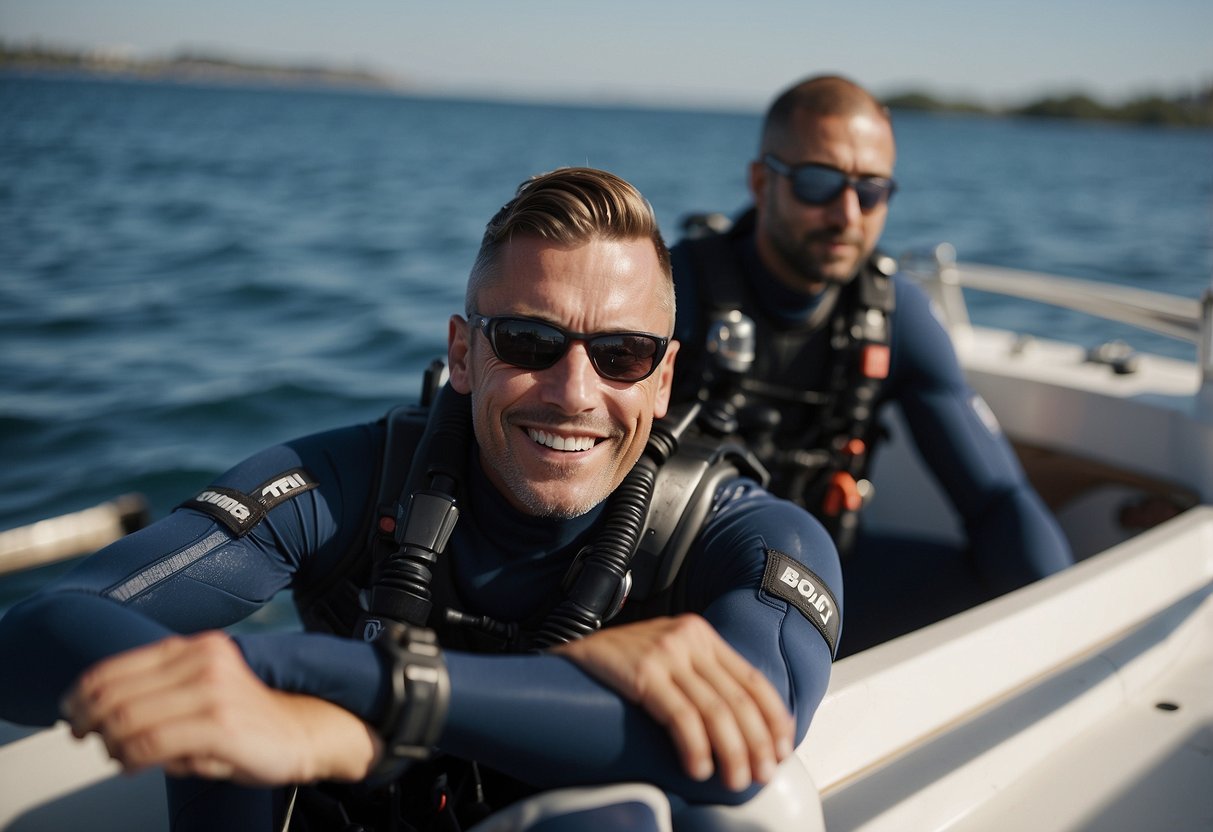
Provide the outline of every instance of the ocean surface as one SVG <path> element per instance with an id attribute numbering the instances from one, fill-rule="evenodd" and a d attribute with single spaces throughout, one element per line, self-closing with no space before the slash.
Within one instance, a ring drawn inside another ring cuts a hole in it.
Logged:
<path id="1" fill-rule="evenodd" d="M 635 183 L 652 201 L 670 243 L 688 211 L 738 212 L 747 203 L 744 170 L 756 144 L 761 114 L 509 104 L 324 91 L 230 88 L 0 75 L 0 530 L 89 506 L 125 492 L 143 493 L 157 518 L 236 461 L 267 445 L 326 427 L 376 418 L 395 402 L 415 399 L 425 364 L 445 351 L 447 316 L 461 309 L 464 285 L 485 222 L 524 178 L 562 165 L 608 168 Z M 1198 297 L 1213 277 L 1213 131 L 896 113 L 900 184 L 882 245 L 892 255 L 951 241 L 961 260 L 1061 274 Z M 1125 334 L 1117 327 L 1078 315 L 973 293 L 970 308 L 975 321 L 1092 345 Z M 66 567 L 59 565 L 0 580 L 0 609 Z M 1191 358 L 1193 346 L 1133 333 L 1127 336 L 1137 348 Z"/>

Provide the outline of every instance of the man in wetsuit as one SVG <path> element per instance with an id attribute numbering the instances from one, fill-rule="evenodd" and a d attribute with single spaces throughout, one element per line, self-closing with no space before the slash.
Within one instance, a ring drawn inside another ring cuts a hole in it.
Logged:
<path id="1" fill-rule="evenodd" d="M 1065 568 L 1073 559 L 1060 529 L 1029 483 L 989 409 L 966 382 L 948 336 L 931 312 L 927 297 L 876 250 L 894 191 L 895 142 L 889 112 L 871 94 L 847 79 L 825 75 L 796 83 L 777 97 L 766 114 L 757 158 L 748 164 L 748 181 L 754 204 L 726 232 L 691 235 L 672 250 L 679 308 L 675 337 L 683 344 L 676 369 L 675 401 L 710 395 L 738 401 L 737 422 L 773 475 L 771 489 L 810 508 L 830 529 L 843 556 L 849 623 L 841 651 L 850 653 Z M 864 476 L 878 429 L 879 410 L 890 402 L 899 406 L 919 451 L 959 514 L 968 540 L 967 552 L 931 541 L 878 539 L 860 532 L 859 513 L 870 487 Z"/>
<path id="2" fill-rule="evenodd" d="M 655 420 L 665 415 L 672 381 L 674 301 L 669 259 L 649 205 L 629 184 L 601 171 L 574 167 L 534 178 L 490 221 L 468 284 L 466 313 L 449 319 L 449 384 L 437 398 L 465 409 L 472 434 L 455 455 L 428 466 L 463 482 L 454 492 L 460 515 L 433 569 L 431 629 L 385 626 L 395 637 L 367 642 L 344 632 L 278 632 L 230 637 L 214 630 L 244 618 L 285 588 L 293 591 L 304 621 L 384 623 L 368 617 L 357 588 L 393 594 L 367 550 L 368 527 L 393 518 L 410 527 L 411 514 L 374 515 L 385 442 L 384 422 L 343 428 L 275 446 L 236 466 L 170 516 L 102 551 L 0 620 L 0 718 L 46 725 L 65 715 L 77 736 L 95 731 L 126 770 L 165 767 L 174 829 L 257 829 L 280 825 L 288 804 L 284 784 L 392 779 L 407 758 L 439 754 L 512 776 L 518 789 L 495 793 L 496 782 L 429 781 L 409 822 L 425 829 L 466 792 L 476 817 L 521 794 L 564 786 L 643 781 L 662 789 L 663 807 L 609 806 L 578 812 L 577 828 L 657 828 L 701 806 L 747 802 L 803 736 L 826 687 L 840 620 L 838 556 L 823 527 L 807 513 L 738 475 L 723 480 L 669 590 L 628 602 L 604 630 L 549 648 L 533 640 L 512 654 L 445 648 L 478 640 L 453 621 L 493 619 L 496 632 L 549 630 L 552 609 L 563 610 L 581 578 L 565 580 L 576 557 L 602 540 L 620 485 L 638 465 Z M 400 800 L 410 805 L 410 768 Z M 606 585 L 622 599 L 624 581 Z"/>

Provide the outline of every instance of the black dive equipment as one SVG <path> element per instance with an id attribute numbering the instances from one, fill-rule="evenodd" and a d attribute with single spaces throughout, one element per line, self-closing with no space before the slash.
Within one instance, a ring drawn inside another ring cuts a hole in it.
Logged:
<path id="1" fill-rule="evenodd" d="M 687 403 L 672 407 L 665 418 L 654 422 L 644 453 L 609 499 L 597 538 L 576 557 L 564 580 L 564 597 L 532 632 L 524 632 L 516 622 L 502 622 L 452 609 L 435 609 L 431 589 L 438 561 L 458 519 L 467 451 L 473 436 L 468 398 L 434 382 L 441 365 L 427 375 L 425 421 L 404 485 L 392 507 L 380 506 L 369 606 L 356 628 L 362 638 L 374 642 L 385 630 L 400 635 L 402 627 L 453 626 L 489 635 L 508 651 L 539 650 L 590 634 L 619 613 L 633 588 L 633 559 L 640 550 L 639 589 L 643 598 L 669 588 L 692 538 L 706 517 L 715 488 L 728 477 L 743 474 L 765 484 L 767 471 L 740 443 L 723 438 L 733 434 L 728 407 L 714 401 Z M 721 328 L 721 350 L 733 372 L 743 374 L 752 349 L 752 326 L 737 318 Z M 395 522 L 391 537 L 383 531 Z M 394 544 L 384 549 L 384 537 Z"/>
<path id="2" fill-rule="evenodd" d="M 397 772 L 402 760 L 427 758 L 437 741 L 445 720 L 450 694 L 450 682 L 434 630 L 391 623 L 375 642 L 390 661 L 391 695 L 388 705 L 376 727 L 385 741 L 384 755 L 370 779 L 379 779 Z"/>
<path id="3" fill-rule="evenodd" d="M 707 337 L 707 352 L 714 357 L 715 364 L 723 372 L 738 376 L 744 375 L 753 365 L 756 355 L 756 336 L 754 321 L 737 309 L 726 311 L 710 325 Z"/>
<path id="4" fill-rule="evenodd" d="M 594 632 L 621 610 L 630 592 L 632 583 L 630 563 L 644 525 L 657 473 L 657 465 L 647 452 L 651 443 L 611 497 L 601 531 L 594 542 L 577 556 L 565 580 L 565 597 L 549 614 L 530 645 L 534 649 L 542 649 L 577 639 Z"/>
<path id="5" fill-rule="evenodd" d="M 530 645 L 531 649 L 542 649 L 577 639 L 594 632 L 620 612 L 633 586 L 632 561 L 646 526 L 660 468 L 677 451 L 680 438 L 695 421 L 700 409 L 697 403 L 670 413 L 665 419 L 654 421 L 644 452 L 612 496 L 607 508 L 602 530 L 592 545 L 579 554 L 565 580 L 565 597 L 549 614 Z"/>
<path id="6" fill-rule="evenodd" d="M 410 412 L 411 421 L 425 420 L 398 497 L 379 494 L 376 532 L 372 538 L 372 581 L 367 606 L 355 629 L 358 636 L 377 645 L 391 671 L 391 697 L 376 727 L 386 743 L 385 756 L 371 779 L 386 783 L 412 760 L 428 758 L 444 724 L 449 698 L 449 680 L 435 631 L 426 627 L 458 627 L 491 635 L 504 650 L 540 650 L 592 634 L 619 613 L 632 590 L 635 559 L 642 598 L 667 590 L 677 577 L 686 552 L 707 515 L 718 485 L 741 471 L 765 484 L 767 476 L 760 463 L 737 443 L 721 439 L 732 431 L 718 416 L 729 409 L 695 401 L 673 407 L 664 419 L 655 421 L 641 457 L 609 499 L 598 535 L 575 559 L 564 581 L 564 596 L 531 634 L 523 632 L 518 624 L 436 607 L 431 585 L 460 513 L 468 448 L 473 439 L 469 400 L 446 385 L 439 386 L 441 365 L 430 366 L 421 407 Z M 722 324 L 719 341 L 730 372 L 744 374 L 748 355 L 752 357 L 752 327 L 739 317 Z M 399 482 L 389 469 L 401 465 L 391 419 L 385 451 L 383 483 Z"/>
<path id="7" fill-rule="evenodd" d="M 359 631 L 365 640 L 373 641 L 388 621 L 424 627 L 428 623 L 432 604 L 430 588 L 434 566 L 449 539 L 459 515 L 457 496 L 462 489 L 462 465 L 471 429 L 471 410 L 456 400 L 462 398 L 447 385 L 439 389 L 430 408 L 430 418 L 414 457 L 404 492 L 409 495 L 407 503 L 397 502 L 394 520 L 380 516 L 379 524 L 394 523 L 396 551 L 376 561 L 368 611 L 360 622 Z"/>
<path id="8" fill-rule="evenodd" d="M 684 559 L 711 508 L 716 491 L 724 481 L 742 474 L 766 485 L 768 473 L 752 453 L 717 424 L 715 402 L 691 402 L 672 407 L 664 419 L 655 421 L 643 454 L 608 501 L 597 538 L 576 557 L 565 578 L 563 599 L 528 633 L 516 622 L 502 622 L 448 608 L 442 582 L 449 579 L 442 555 L 458 519 L 472 434 L 470 400 L 442 383 L 444 365 L 435 361 L 428 371 L 419 407 L 399 407 L 387 415 L 383 465 L 370 536 L 365 545 L 371 560 L 371 589 L 362 593 L 364 611 L 354 627 L 356 636 L 374 643 L 391 675 L 390 697 L 376 727 L 386 744 L 384 757 L 367 781 L 371 790 L 336 797 L 336 806 L 362 804 L 387 819 L 385 829 L 398 829 L 403 802 L 414 790 L 402 786 L 402 777 L 414 784 L 453 764 L 449 758 L 430 756 L 445 722 L 451 688 L 436 630 L 459 641 L 459 633 L 487 635 L 500 651 L 539 650 L 588 635 L 619 614 L 629 596 L 651 600 L 673 591 Z M 446 789 L 452 781 L 445 772 L 435 779 L 434 816 L 454 823 L 454 806 L 471 817 L 487 815 L 480 769 L 473 761 L 466 773 L 449 775 L 462 783 L 457 794 Z M 721 332 L 722 353 L 730 354 L 733 372 L 745 374 L 745 322 L 737 319 Z M 312 812 L 323 798 L 311 789 Z M 328 609 L 328 602 L 321 597 L 312 609 Z M 500 775 L 495 775 L 494 790 L 503 789 Z M 345 589 L 334 586 L 334 597 L 344 597 Z M 326 613 L 313 620 L 337 621 Z M 427 758 L 431 761 L 415 768 L 411 764 Z"/>
<path id="9" fill-rule="evenodd" d="M 681 395 L 695 395 L 706 404 L 707 417 L 723 435 L 734 435 L 771 471 L 771 491 L 805 507 L 825 525 L 843 558 L 853 549 L 861 509 L 874 491 L 867 477 L 872 447 L 882 431 L 875 415 L 889 368 L 896 262 L 880 253 L 873 254 L 849 284 L 828 284 L 809 318 L 792 326 L 765 310 L 745 279 L 744 238 L 754 230 L 755 216 L 751 208 L 733 224 L 720 215 L 692 215 L 684 220 L 685 241 L 675 250 L 676 267 L 692 276 L 701 311 L 697 324 L 699 346 L 685 347 L 679 363 L 698 368 L 688 376 L 698 388 L 682 388 Z M 812 366 L 790 362 L 815 340 L 823 345 L 821 361 Z"/>
<path id="10" fill-rule="evenodd" d="M 395 551 L 375 561 L 368 609 L 358 622 L 357 632 L 381 651 L 390 669 L 391 688 L 389 701 L 376 727 L 385 742 L 385 753 L 371 779 L 384 780 L 399 772 L 407 760 L 428 758 L 444 724 L 449 700 L 449 678 L 435 631 L 426 628 L 432 605 L 430 585 L 435 564 L 443 552 L 458 519 L 457 495 L 461 492 L 462 464 L 471 419 L 470 411 L 448 385 L 436 391 L 438 368 L 431 365 L 426 375 L 423 403 L 430 405 L 430 417 L 410 469 L 405 491 L 410 494 L 407 504 L 397 501 L 394 517 L 382 513 L 378 518 L 381 532 L 394 523 Z"/>

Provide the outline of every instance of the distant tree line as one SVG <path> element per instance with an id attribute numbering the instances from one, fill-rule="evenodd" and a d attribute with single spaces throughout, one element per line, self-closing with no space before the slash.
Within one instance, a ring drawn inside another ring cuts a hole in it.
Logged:
<path id="1" fill-rule="evenodd" d="M 1171 97 L 1153 95 L 1138 97 L 1117 105 L 1107 105 L 1081 93 L 1041 98 L 1019 106 L 994 109 L 969 101 L 942 101 L 925 92 L 914 91 L 884 97 L 883 101 L 890 109 L 950 113 L 1092 120 L 1158 125 L 1191 126 L 1213 126 L 1213 83 L 1199 92 Z"/>
<path id="2" fill-rule="evenodd" d="M 397 86 L 394 82 L 367 70 L 336 68 L 315 64 L 282 65 L 237 60 L 217 55 L 186 51 L 166 58 L 136 58 L 120 53 L 105 50 L 89 51 L 68 50 L 40 45 L 19 46 L 0 42 L 0 70 L 68 71 L 174 80 L 206 79 L 211 80 L 254 81 L 303 85 L 342 86 L 385 88 Z"/>

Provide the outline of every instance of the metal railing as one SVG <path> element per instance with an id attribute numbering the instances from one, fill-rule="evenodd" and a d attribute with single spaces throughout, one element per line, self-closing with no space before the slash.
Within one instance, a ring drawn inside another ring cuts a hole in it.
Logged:
<path id="1" fill-rule="evenodd" d="M 953 331 L 967 329 L 970 325 L 962 289 L 968 288 L 1067 308 L 1197 345 L 1197 360 L 1205 385 L 1213 384 L 1213 287 L 1206 289 L 1201 299 L 1191 299 L 1130 287 L 1006 268 L 956 262 L 954 248 L 944 242 L 926 255 L 912 253 L 901 257 L 900 267 L 921 283 L 939 306 Z"/>
<path id="2" fill-rule="evenodd" d="M 29 525 L 0 532 L 0 576 L 88 554 L 148 524 L 150 519 L 147 501 L 141 494 L 127 494 L 87 509 L 39 521 Z"/>

